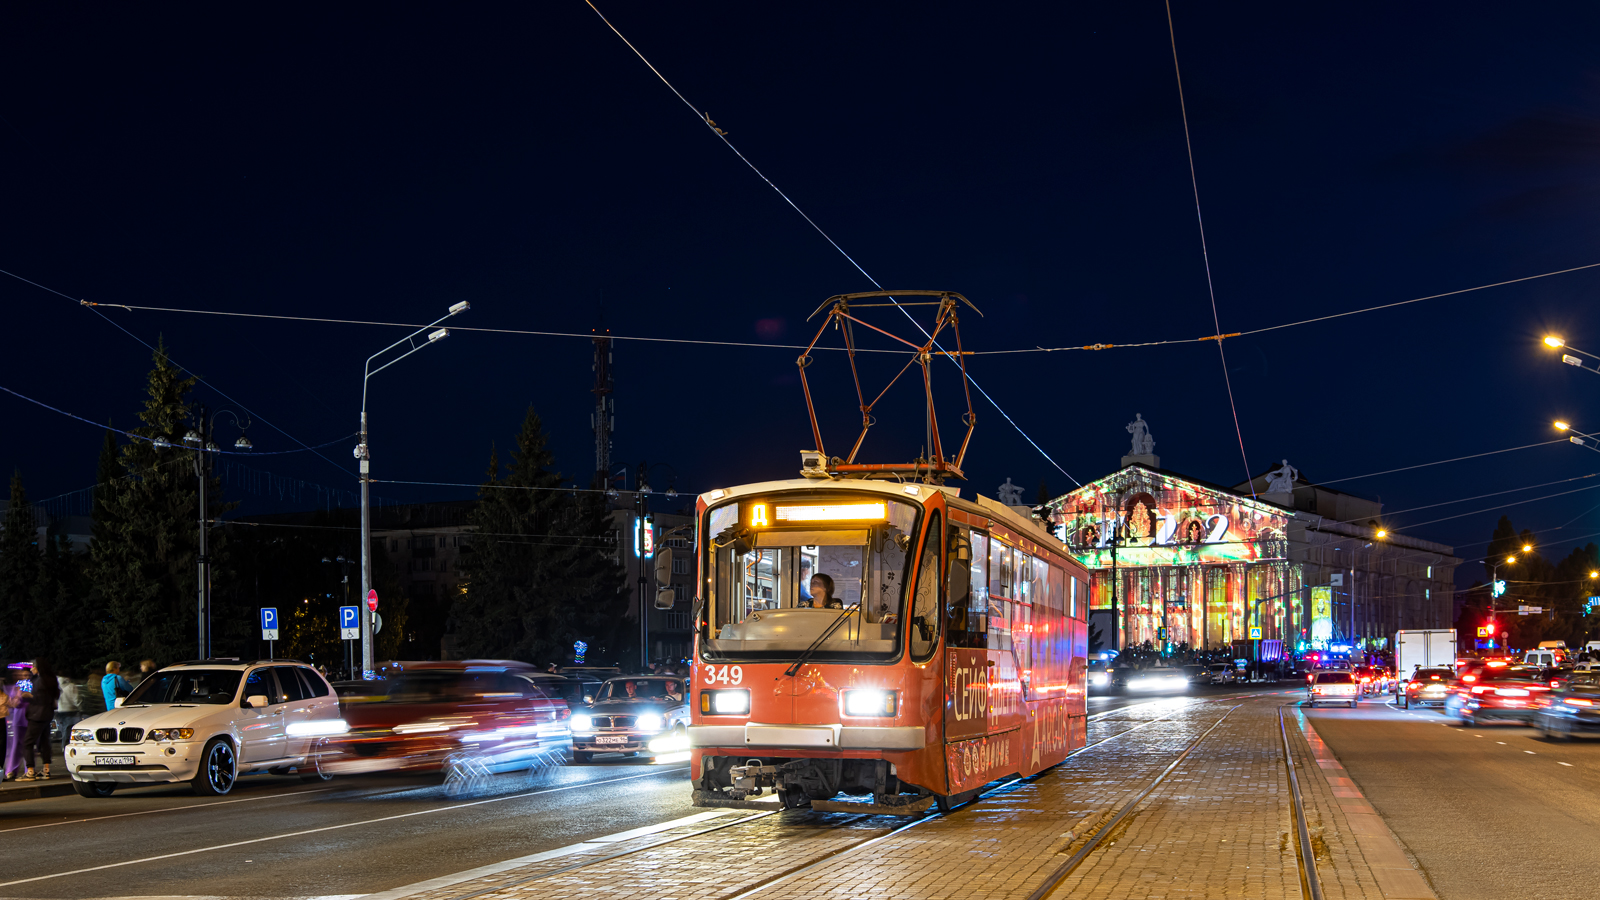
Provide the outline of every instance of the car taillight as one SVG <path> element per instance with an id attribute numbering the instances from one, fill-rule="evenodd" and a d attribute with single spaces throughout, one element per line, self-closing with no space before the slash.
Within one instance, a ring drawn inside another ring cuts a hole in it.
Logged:
<path id="1" fill-rule="evenodd" d="M 557 709 L 557 716 L 558 720 L 565 720 L 570 718 L 571 714 L 570 709 L 564 706 L 562 706 Z"/>
<path id="2" fill-rule="evenodd" d="M 1481 695 L 1492 689 L 1490 687 L 1483 685 L 1478 685 L 1471 688 L 1470 693 L 1474 695 Z"/>
<path id="3" fill-rule="evenodd" d="M 1580 698 L 1566 698 L 1563 702 L 1569 705 L 1577 707 L 1591 707 L 1595 704 L 1591 700 Z"/>
<path id="4" fill-rule="evenodd" d="M 1407 686 L 1409 690 L 1415 690 L 1421 688 L 1421 682 L 1412 681 Z"/>
<path id="5" fill-rule="evenodd" d="M 1468 674 L 1461 676 L 1461 680 L 1468 683 L 1475 682 L 1477 679 L 1475 675 Z"/>

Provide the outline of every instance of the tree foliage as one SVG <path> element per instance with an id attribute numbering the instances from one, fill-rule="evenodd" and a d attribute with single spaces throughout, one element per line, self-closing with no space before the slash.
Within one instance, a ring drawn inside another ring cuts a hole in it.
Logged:
<path id="1" fill-rule="evenodd" d="M 467 657 L 512 658 L 538 662 L 569 659 L 574 640 L 586 641 L 598 658 L 615 646 L 628 597 L 620 591 L 624 582 L 602 494 L 564 490 L 537 413 L 528 408 L 512 459 L 503 478 L 497 452 L 492 447 L 489 469 L 472 522 L 475 528 L 470 551 L 461 555 L 462 591 L 451 610 L 457 654 Z"/>
<path id="2" fill-rule="evenodd" d="M 154 351 L 141 425 L 132 432 L 143 438 L 122 445 L 114 466 L 102 454 L 102 469 L 120 468 L 122 477 L 96 501 L 95 533 L 91 542 L 90 574 L 94 595 L 104 604 L 105 616 L 101 626 L 102 649 L 113 658 L 125 660 L 149 657 L 161 664 L 196 656 L 198 573 L 198 491 L 193 452 L 182 441 L 192 417 L 188 396 L 195 383 L 170 362 L 163 343 Z M 213 585 L 226 581 L 226 542 L 214 532 L 209 550 L 212 559 Z M 214 521 L 229 507 L 221 501 L 221 482 L 213 477 L 208 488 L 208 520 Z M 154 444 L 159 440 L 171 445 L 163 449 Z"/>
<path id="3" fill-rule="evenodd" d="M 20 472 L 14 472 L 11 480 L 9 500 L 0 537 L 0 655 L 17 658 L 36 653 L 38 619 L 34 594 L 39 577 L 40 563 L 33 509 L 27 499 Z"/>

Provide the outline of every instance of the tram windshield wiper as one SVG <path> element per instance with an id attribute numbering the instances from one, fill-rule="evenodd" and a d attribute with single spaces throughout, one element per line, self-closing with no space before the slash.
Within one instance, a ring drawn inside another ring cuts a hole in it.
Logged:
<path id="1" fill-rule="evenodd" d="M 793 677 L 812 655 L 855 610 L 851 608 L 846 608 L 841 611 L 839 616 L 812 643 L 785 671 L 786 676 Z"/>

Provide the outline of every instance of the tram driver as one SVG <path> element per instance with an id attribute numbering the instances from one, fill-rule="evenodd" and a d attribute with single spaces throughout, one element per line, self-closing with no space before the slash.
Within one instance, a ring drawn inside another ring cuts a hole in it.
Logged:
<path id="1" fill-rule="evenodd" d="M 806 607 L 818 609 L 841 609 L 845 607 L 842 600 L 834 596 L 835 589 L 833 579 L 828 575 L 820 572 L 812 576 L 809 585 L 810 599 L 802 598 L 796 602 L 798 607 Z"/>

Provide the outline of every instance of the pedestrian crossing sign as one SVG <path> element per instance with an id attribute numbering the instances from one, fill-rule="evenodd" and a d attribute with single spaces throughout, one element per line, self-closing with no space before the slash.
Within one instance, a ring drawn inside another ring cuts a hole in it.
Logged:
<path id="1" fill-rule="evenodd" d="M 1261 627 L 1251 627 L 1249 630 L 1249 639 L 1254 640 L 1258 640 L 1262 639 L 1262 631 Z"/>

